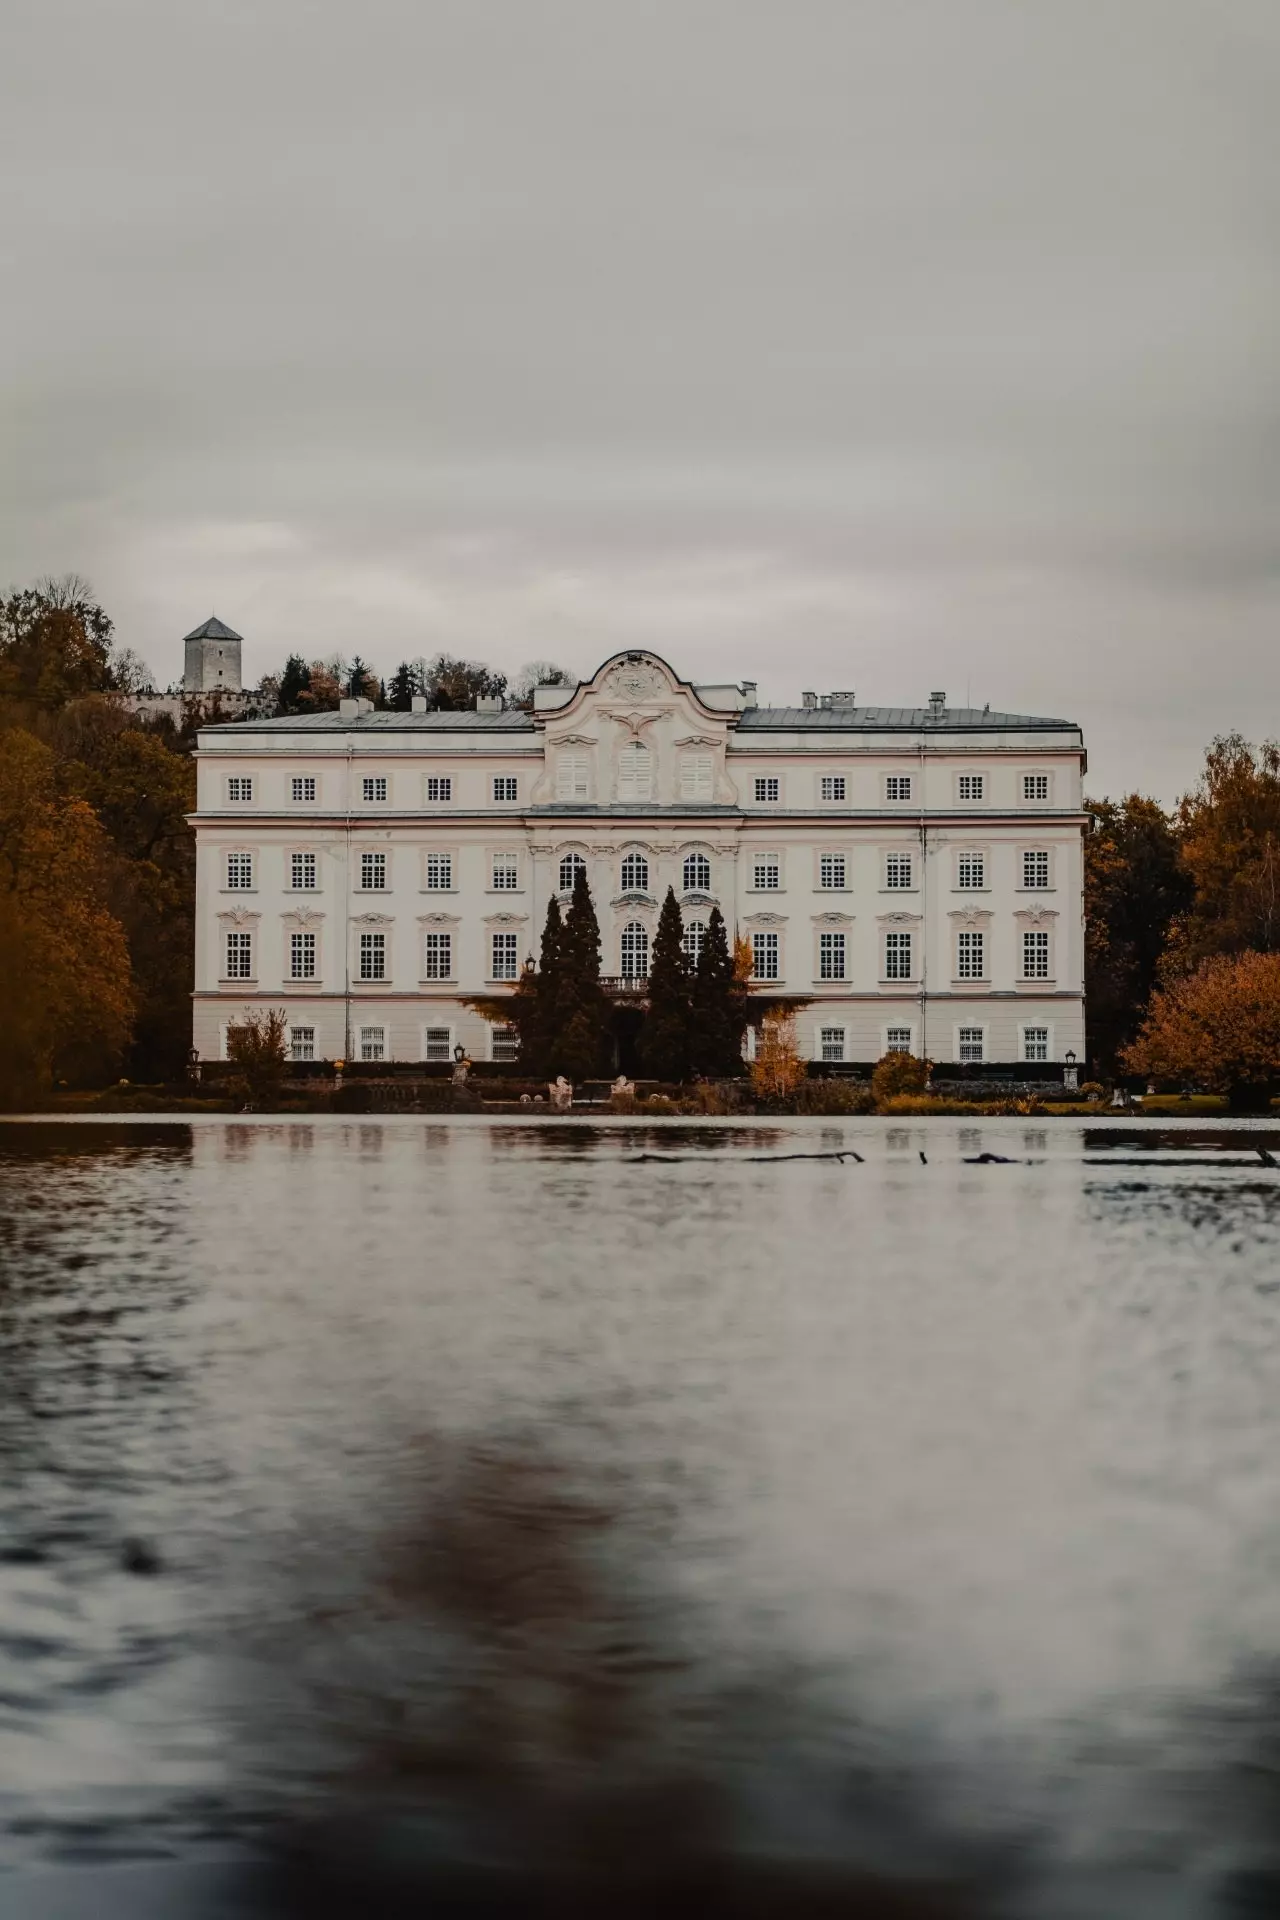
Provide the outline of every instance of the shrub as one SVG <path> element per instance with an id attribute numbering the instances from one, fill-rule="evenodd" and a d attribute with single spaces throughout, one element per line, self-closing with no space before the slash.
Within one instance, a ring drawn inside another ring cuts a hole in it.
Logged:
<path id="1" fill-rule="evenodd" d="M 925 1093 L 929 1081 L 930 1063 L 911 1054 L 902 1052 L 891 1052 L 883 1057 L 877 1065 L 872 1076 L 872 1093 L 877 1105 L 883 1105 L 890 1100 L 905 1095 L 919 1096 Z"/>
<path id="2" fill-rule="evenodd" d="M 759 1098 L 772 1102 L 786 1101 L 805 1077 L 806 1067 L 797 1050 L 794 1016 L 786 1013 L 768 1013 L 762 1020 L 756 1052 L 750 1070 L 753 1089 Z"/>
<path id="3" fill-rule="evenodd" d="M 820 1115 L 856 1115 L 872 1112 L 875 1102 L 870 1087 L 844 1078 L 830 1077 L 806 1080 L 798 1089 L 796 1097 L 796 1109 L 799 1114 Z"/>
<path id="4" fill-rule="evenodd" d="M 256 1102 L 277 1093 L 285 1075 L 287 1018 L 283 1009 L 247 1012 L 243 1020 L 229 1024 L 227 1031 L 227 1058 L 247 1084 L 251 1099 Z"/>
<path id="5" fill-rule="evenodd" d="M 1248 952 L 1210 958 L 1194 973 L 1155 993 L 1138 1039 L 1124 1053 L 1125 1065 L 1133 1072 L 1179 1080 L 1190 1079 L 1215 1092 L 1226 1092 L 1233 1106 L 1264 1109 L 1280 1067 L 1280 953 Z"/>

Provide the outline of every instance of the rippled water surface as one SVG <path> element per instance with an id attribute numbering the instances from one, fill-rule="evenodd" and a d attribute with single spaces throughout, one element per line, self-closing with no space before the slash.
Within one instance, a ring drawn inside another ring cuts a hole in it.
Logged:
<path id="1" fill-rule="evenodd" d="M 344 1833 L 432 1858 L 529 1861 L 711 1852 L 932 1890 L 928 1912 L 1175 1916 L 1280 1912 L 1280 1173 L 1258 1153 L 1275 1131 L 949 1122 L 637 1126 L 331 1121 L 0 1126 L 0 1859 L 0 1906 L 89 1874 L 97 1913 L 141 1913 L 136 1887 L 307 1844 L 337 1872 Z"/>

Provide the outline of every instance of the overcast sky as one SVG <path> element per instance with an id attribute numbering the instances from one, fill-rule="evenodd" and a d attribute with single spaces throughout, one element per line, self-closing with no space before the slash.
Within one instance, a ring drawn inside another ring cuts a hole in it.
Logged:
<path id="1" fill-rule="evenodd" d="M 620 645 L 649 644 L 694 678 L 757 678 L 764 700 L 845 686 L 870 703 L 919 703 L 933 687 L 978 704 L 1078 718 L 1087 730 L 1093 791 L 1182 789 L 1213 730 L 1280 731 L 1280 0 L 241 0 L 7 0 L 0 70 L 3 441 L 0 584 L 73 568 L 85 574 L 162 684 L 181 673 L 179 637 L 213 610 L 244 634 L 249 677 L 303 653 L 358 652 L 381 669 L 443 647 L 510 669 L 538 655 L 586 672 Z"/>

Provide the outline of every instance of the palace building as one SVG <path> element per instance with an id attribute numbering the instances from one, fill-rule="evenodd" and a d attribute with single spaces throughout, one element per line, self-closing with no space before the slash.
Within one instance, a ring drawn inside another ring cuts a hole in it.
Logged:
<path id="1" fill-rule="evenodd" d="M 922 708 L 860 708 L 851 692 L 803 695 L 801 707 L 760 707 L 753 684 L 693 685 L 649 651 L 612 657 L 587 683 L 536 689 L 531 713 L 480 700 L 473 712 L 385 712 L 351 699 L 338 711 L 210 727 L 199 733 L 194 1044 L 204 1058 L 223 1057 L 227 1025 L 253 1008 L 284 1007 L 294 1057 L 447 1061 L 458 1044 L 479 1060 L 511 1058 L 512 1036 L 465 1005 L 463 996 L 500 997 L 537 949 L 550 895 L 566 900 L 584 867 L 601 927 L 602 970 L 621 1010 L 640 1005 L 661 903 L 670 885 L 682 906 L 688 951 L 697 953 L 713 905 L 752 947 L 757 996 L 795 1001 L 801 1052 L 829 1064 L 867 1062 L 900 1048 L 943 1062 L 1055 1062 L 1083 1054 L 1082 734 L 1073 722 L 948 706 L 939 692 Z"/>

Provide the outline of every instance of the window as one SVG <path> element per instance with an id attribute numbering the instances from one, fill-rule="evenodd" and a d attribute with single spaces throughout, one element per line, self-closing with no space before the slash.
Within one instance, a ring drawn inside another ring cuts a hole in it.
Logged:
<path id="1" fill-rule="evenodd" d="M 515 802 L 518 797 L 518 782 L 516 776 L 506 775 L 494 776 L 492 784 L 494 802 Z"/>
<path id="2" fill-rule="evenodd" d="M 641 923 L 633 922 L 623 928 L 620 943 L 621 974 L 626 979 L 641 979 L 648 977 L 649 963 L 649 939 L 647 930 Z"/>
<path id="3" fill-rule="evenodd" d="M 980 1063 L 984 1057 L 984 1030 L 980 1027 L 959 1027 L 958 1032 L 958 1058 L 961 1063 Z"/>
<path id="4" fill-rule="evenodd" d="M 756 932 L 751 935 L 753 958 L 753 977 L 760 980 L 776 980 L 780 977 L 779 964 L 779 935 L 775 932 Z"/>
<path id="5" fill-rule="evenodd" d="M 448 980 L 452 975 L 452 934 L 432 931 L 424 933 L 423 958 L 423 980 Z"/>
<path id="6" fill-rule="evenodd" d="M 314 802 L 317 796 L 317 782 L 315 776 L 293 776 L 291 780 L 291 797 L 294 802 Z"/>
<path id="7" fill-rule="evenodd" d="M 885 887 L 890 890 L 911 890 L 913 883 L 913 863 L 911 854 L 889 854 L 885 861 Z"/>
<path id="8" fill-rule="evenodd" d="M 620 801 L 649 801 L 652 793 L 652 757 L 649 749 L 637 742 L 631 742 L 621 749 L 618 756 L 618 797 Z"/>
<path id="9" fill-rule="evenodd" d="M 1049 932 L 1040 930 L 1025 930 L 1022 937 L 1023 977 L 1028 980 L 1047 980 L 1050 976 Z"/>
<path id="10" fill-rule="evenodd" d="M 363 776 L 362 781 L 362 797 L 365 802 L 386 802 L 388 795 L 388 782 L 386 776 Z"/>
<path id="11" fill-rule="evenodd" d="M 688 855 L 683 864 L 683 887 L 686 892 L 709 892 L 711 885 L 711 868 L 709 858 L 703 854 Z"/>
<path id="12" fill-rule="evenodd" d="M 230 803 L 246 803 L 252 801 L 254 784 L 252 776 L 230 776 L 227 781 L 227 798 Z"/>
<path id="13" fill-rule="evenodd" d="M 910 1027 L 893 1026 L 886 1029 L 885 1053 L 910 1053 L 912 1049 L 912 1031 Z"/>
<path id="14" fill-rule="evenodd" d="M 757 802 L 769 803 L 778 801 L 780 797 L 780 782 L 778 777 L 756 776 L 754 780 L 754 797 Z"/>
<path id="15" fill-rule="evenodd" d="M 819 789 L 821 801 L 830 802 L 843 802 L 846 797 L 846 781 L 843 775 L 825 775 L 820 777 Z"/>
<path id="16" fill-rule="evenodd" d="M 431 853 L 426 856 L 425 869 L 425 886 L 427 891 L 452 891 L 452 856 L 448 854 Z"/>
<path id="17" fill-rule="evenodd" d="M 310 1061 L 315 1059 L 315 1046 L 316 1030 L 314 1026 L 291 1026 L 290 1031 L 290 1058 L 295 1061 Z"/>
<path id="18" fill-rule="evenodd" d="M 515 933 L 503 932 L 491 935 L 492 977 L 495 981 L 514 980 L 518 977 L 518 938 Z"/>
<path id="19" fill-rule="evenodd" d="M 985 774 L 965 773 L 957 776 L 957 796 L 960 801 L 982 801 L 985 795 Z"/>
<path id="20" fill-rule="evenodd" d="M 909 801 L 912 796 L 912 776 L 903 774 L 885 776 L 885 793 L 887 801 Z"/>
<path id="21" fill-rule="evenodd" d="M 843 1027 L 822 1027 L 820 1031 L 820 1056 L 823 1061 L 843 1062 L 845 1055 L 845 1031 Z"/>
<path id="22" fill-rule="evenodd" d="M 290 937 L 290 978 L 296 980 L 309 980 L 316 978 L 316 954 L 317 938 L 314 932 L 291 932 Z"/>
<path id="23" fill-rule="evenodd" d="M 423 1057 L 426 1062 L 449 1062 L 452 1057 L 452 1030 L 448 1027 L 425 1027 L 423 1039 Z"/>
<path id="24" fill-rule="evenodd" d="M 713 756 L 709 754 L 683 755 L 680 765 L 680 798 L 690 801 L 712 801 L 714 790 L 714 775 Z"/>
<path id="25" fill-rule="evenodd" d="M 621 868 L 621 888 L 623 892 L 646 892 L 649 884 L 649 869 L 648 860 L 642 855 L 633 852 L 624 858 Z"/>
<path id="26" fill-rule="evenodd" d="M 980 853 L 967 852 L 959 854 L 957 868 L 957 887 L 963 890 L 983 890 L 985 886 L 985 856 Z"/>
<path id="27" fill-rule="evenodd" d="M 909 980 L 912 976 L 912 936 L 910 932 L 892 931 L 885 934 L 885 979 L 890 980 Z"/>
<path id="28" fill-rule="evenodd" d="M 317 890 L 317 856 L 311 852 L 293 852 L 290 856 L 290 885 L 293 890 Z"/>
<path id="29" fill-rule="evenodd" d="M 385 1060 L 385 1028 L 381 1026 L 375 1027 L 361 1027 L 360 1032 L 360 1059 L 366 1062 Z"/>
<path id="30" fill-rule="evenodd" d="M 492 867 L 492 888 L 498 891 L 514 891 L 519 889 L 519 876 L 518 857 L 513 853 L 500 853 L 494 855 Z"/>
<path id="31" fill-rule="evenodd" d="M 1049 774 L 1044 772 L 1026 773 L 1022 775 L 1022 798 L 1027 801 L 1047 801 L 1049 797 Z"/>
<path id="32" fill-rule="evenodd" d="M 962 931 L 957 934 L 957 978 L 961 980 L 981 980 L 985 973 L 985 936 L 981 931 Z"/>
<path id="33" fill-rule="evenodd" d="M 1049 854 L 1047 850 L 1024 850 L 1022 858 L 1022 887 L 1027 890 L 1044 890 L 1049 888 L 1050 881 L 1049 862 Z"/>
<path id="34" fill-rule="evenodd" d="M 1028 1027 L 1023 1030 L 1023 1059 L 1030 1062 L 1049 1060 L 1049 1029 L 1043 1026 Z"/>
<path id="35" fill-rule="evenodd" d="M 685 924 L 682 943 L 684 954 L 695 967 L 706 943 L 707 935 L 707 924 L 700 920 L 694 919 Z"/>
<path id="36" fill-rule="evenodd" d="M 754 889 L 771 891 L 780 890 L 781 884 L 780 872 L 781 868 L 780 857 L 776 852 L 756 855 L 753 862 L 753 879 L 752 884 Z"/>
<path id="37" fill-rule="evenodd" d="M 362 932 L 359 937 L 359 978 L 366 981 L 386 979 L 386 936 L 382 933 Z"/>
<path id="38" fill-rule="evenodd" d="M 586 859 L 581 854 L 572 853 L 562 857 L 559 866 L 559 890 L 563 893 L 572 893 L 580 873 L 585 880 L 587 869 Z"/>
<path id="39" fill-rule="evenodd" d="M 253 886 L 253 856 L 246 852 L 228 853 L 226 867 L 226 884 L 228 890 L 251 890 Z"/>
<path id="40" fill-rule="evenodd" d="M 360 889 L 366 891 L 373 890 L 378 891 L 387 890 L 387 855 L 381 852 L 362 852 L 360 856 Z"/>
<path id="41" fill-rule="evenodd" d="M 519 1032 L 513 1027 L 505 1025 L 494 1025 L 491 1030 L 491 1057 L 494 1062 L 513 1062 L 519 1058 Z"/>
<path id="42" fill-rule="evenodd" d="M 246 932 L 228 932 L 226 936 L 226 979 L 252 979 L 252 935 Z"/>
<path id="43" fill-rule="evenodd" d="M 427 776 L 425 782 L 427 803 L 443 803 L 450 802 L 452 798 L 452 776 Z"/>
<path id="44" fill-rule="evenodd" d="M 560 753 L 557 764 L 557 798 L 561 800 L 587 799 L 589 790 L 589 773 L 587 755 Z"/>
<path id="45" fill-rule="evenodd" d="M 820 889 L 842 891 L 846 886 L 846 861 L 843 855 L 825 854 L 820 856 L 819 871 Z"/>
<path id="46" fill-rule="evenodd" d="M 819 936 L 819 979 L 839 981 L 846 978 L 846 935 L 842 932 L 822 932 Z"/>

